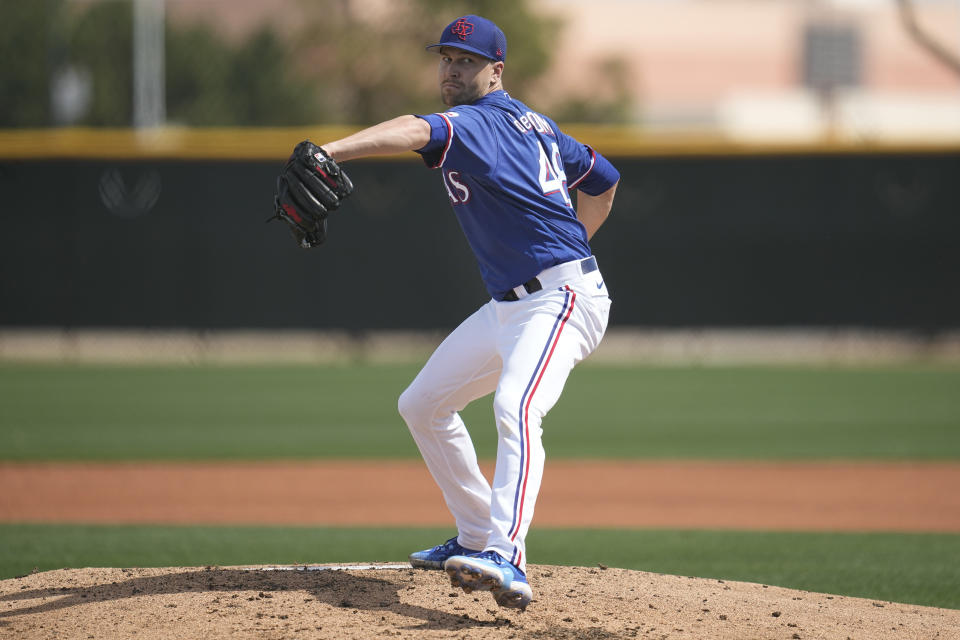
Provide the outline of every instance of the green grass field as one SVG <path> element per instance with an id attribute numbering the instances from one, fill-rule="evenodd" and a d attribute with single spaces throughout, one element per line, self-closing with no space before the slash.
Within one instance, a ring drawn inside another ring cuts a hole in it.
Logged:
<path id="1" fill-rule="evenodd" d="M 0 460 L 248 459 L 293 458 L 418 457 L 417 451 L 396 410 L 396 399 L 416 372 L 416 366 L 246 367 L 156 367 L 22 366 L 0 365 Z M 807 368 L 636 368 L 585 366 L 574 371 L 563 397 L 544 422 L 546 451 L 556 457 L 783 459 L 809 458 L 960 459 L 960 369 L 928 368 L 819 369 Z M 482 457 L 493 458 L 496 439 L 489 399 L 480 399 L 463 412 Z"/>
<path id="2" fill-rule="evenodd" d="M 0 364 L 0 461 L 418 457 L 396 410 L 396 398 L 416 371 L 416 366 L 248 367 L 131 367 L 26 365 Z M 575 370 L 563 398 L 544 423 L 548 456 L 574 458 L 845 459 L 960 460 L 960 369 L 942 367 L 798 368 L 584 367 Z M 535 563 L 613 566 L 676 574 L 750 581 L 818 591 L 960 609 L 960 535 L 831 534 L 691 531 L 546 530 L 535 527 L 529 540 Z M 231 565 L 270 563 L 402 560 L 409 551 L 441 541 L 449 531 L 427 530 L 189 527 L 116 527 L 4 523 L 0 525 L 0 578 L 23 574 L 37 567 Z M 495 444 L 489 401 L 481 400 L 465 412 L 482 457 L 492 457 Z"/>

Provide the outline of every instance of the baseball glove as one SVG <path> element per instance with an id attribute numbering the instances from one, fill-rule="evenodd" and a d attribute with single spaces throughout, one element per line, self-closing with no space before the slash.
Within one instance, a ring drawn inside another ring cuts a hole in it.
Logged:
<path id="1" fill-rule="evenodd" d="M 268 220 L 279 219 L 287 224 L 297 244 L 304 249 L 316 247 L 325 241 L 327 232 L 327 219 L 329 212 L 338 208 L 343 200 L 353 192 L 353 184 L 347 175 L 323 149 L 306 140 L 297 145 L 277 180 L 274 202 L 275 214 Z"/>

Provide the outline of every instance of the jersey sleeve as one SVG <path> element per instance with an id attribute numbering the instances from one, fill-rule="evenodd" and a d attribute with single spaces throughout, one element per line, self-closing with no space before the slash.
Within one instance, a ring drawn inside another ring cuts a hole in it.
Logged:
<path id="1" fill-rule="evenodd" d="M 598 195 L 606 191 L 620 180 L 620 175 L 617 169 L 604 157 L 588 145 L 581 143 L 575 139 L 557 130 L 560 148 L 568 183 L 568 190 L 577 189 L 589 195 Z"/>
<path id="2" fill-rule="evenodd" d="M 431 126 L 430 141 L 422 148 L 415 150 L 416 153 L 420 154 L 425 164 L 431 168 L 438 168 L 442 166 L 451 142 L 452 128 L 448 124 L 449 119 L 441 114 L 417 115 Z"/>
<path id="3" fill-rule="evenodd" d="M 417 151 L 430 168 L 441 168 L 449 160 L 460 169 L 479 175 L 488 175 L 496 166 L 498 160 L 500 147 L 494 129 L 485 121 L 483 115 L 476 109 L 465 106 L 445 112 L 416 116 L 425 120 L 431 126 L 431 136 L 428 144 Z"/>

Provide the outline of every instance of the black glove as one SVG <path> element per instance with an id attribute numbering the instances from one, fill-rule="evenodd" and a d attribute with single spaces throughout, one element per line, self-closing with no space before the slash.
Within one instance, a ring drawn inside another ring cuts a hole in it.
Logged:
<path id="1" fill-rule="evenodd" d="M 353 192 L 353 185 L 348 176 L 323 149 L 306 140 L 297 145 L 277 180 L 274 204 L 276 213 L 270 220 L 278 218 L 287 223 L 299 247 L 308 249 L 322 244 L 326 238 L 328 212 L 338 208 L 342 200 Z"/>

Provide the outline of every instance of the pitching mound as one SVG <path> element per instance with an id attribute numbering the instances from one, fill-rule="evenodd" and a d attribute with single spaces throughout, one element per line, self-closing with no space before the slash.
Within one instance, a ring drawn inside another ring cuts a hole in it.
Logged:
<path id="1" fill-rule="evenodd" d="M 52 571 L 0 581 L 0 637 L 11 638 L 181 639 L 186 638 L 347 638 L 366 639 L 380 637 L 437 638 L 597 639 L 608 638 L 732 639 L 855 638 L 960 638 L 960 611 L 891 603 L 797 591 L 755 584 L 671 576 L 616 569 L 532 566 L 529 572 L 535 598 L 525 613 L 497 608 L 489 593 L 466 594 L 452 588 L 443 572 L 414 570 L 391 565 L 387 568 L 230 568 L 92 569 Z"/>

